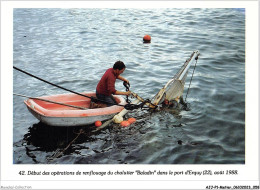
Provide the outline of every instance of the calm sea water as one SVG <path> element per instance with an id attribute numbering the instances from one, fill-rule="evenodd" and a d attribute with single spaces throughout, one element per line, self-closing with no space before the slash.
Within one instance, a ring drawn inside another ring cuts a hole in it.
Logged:
<path id="1" fill-rule="evenodd" d="M 13 113 L 13 163 L 18 164 L 50 163 L 61 164 L 241 164 L 245 163 L 245 13 L 243 9 L 15 9 L 13 14 L 14 18 L 13 33 L 13 65 L 54 83 L 78 92 L 89 91 L 94 91 L 99 80 L 107 68 L 111 68 L 115 61 L 121 60 L 126 64 L 127 68 L 123 75 L 131 84 L 131 90 L 137 93 L 144 98 L 152 98 L 180 68 L 194 50 L 199 50 L 201 54 L 194 75 L 187 100 L 190 105 L 190 111 L 181 110 L 177 112 L 172 110 L 166 110 L 151 112 L 144 110 L 133 111 L 126 116 L 137 118 L 137 122 L 127 128 L 122 128 L 114 124 L 96 134 L 87 134 L 95 127 L 92 125 L 79 128 L 60 128 L 47 126 L 41 123 L 30 114 L 23 102 L 25 98 L 14 96 Z M 67 92 L 47 84 L 14 70 L 13 75 L 13 88 L 15 93 L 31 96 L 53 95 Z M 65 148 L 77 135 L 80 129 L 86 131 L 65 151 L 63 155 L 48 162 L 56 152 Z M 145 34 L 151 35 L 152 39 L 151 44 L 143 44 L 142 39 Z M 192 70 L 190 70 L 185 86 L 184 97 L 186 94 Z M 117 90 L 125 90 L 121 82 L 117 82 L 116 86 Z"/>

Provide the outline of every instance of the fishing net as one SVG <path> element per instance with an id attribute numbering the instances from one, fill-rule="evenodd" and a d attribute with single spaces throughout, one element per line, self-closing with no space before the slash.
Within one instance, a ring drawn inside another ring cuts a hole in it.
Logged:
<path id="1" fill-rule="evenodd" d="M 171 101 L 175 99 L 179 99 L 183 94 L 185 82 L 188 72 L 188 68 L 187 68 L 193 57 L 196 52 L 193 52 L 190 58 L 186 60 L 186 61 L 182 66 L 180 70 L 176 73 L 172 79 L 168 81 L 168 82 L 152 99 L 152 103 L 156 105 L 160 104 L 165 100 Z"/>

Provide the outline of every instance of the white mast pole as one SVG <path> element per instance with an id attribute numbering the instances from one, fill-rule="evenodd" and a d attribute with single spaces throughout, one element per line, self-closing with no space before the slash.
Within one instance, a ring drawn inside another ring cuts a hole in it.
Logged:
<path id="1" fill-rule="evenodd" d="M 192 63 L 194 62 L 195 58 L 197 58 L 200 54 L 198 50 L 196 51 L 194 51 L 194 53 L 191 59 L 186 67 L 182 73 L 179 78 L 179 80 L 182 80 L 185 75 L 189 69 Z"/>

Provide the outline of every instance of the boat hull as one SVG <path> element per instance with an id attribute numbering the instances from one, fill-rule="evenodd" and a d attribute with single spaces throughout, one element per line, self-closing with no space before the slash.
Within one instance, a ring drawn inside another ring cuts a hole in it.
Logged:
<path id="1" fill-rule="evenodd" d="M 102 121 L 107 120 L 111 118 L 125 108 L 121 106 L 113 106 L 102 108 L 88 109 L 91 101 L 90 98 L 88 98 L 74 94 L 63 94 L 59 95 L 47 96 L 37 98 L 54 101 L 80 107 L 84 107 L 87 109 L 81 110 L 83 109 L 72 108 L 67 106 L 55 104 L 54 103 L 46 102 L 37 99 L 28 99 L 24 101 L 28 109 L 32 114 L 34 116 L 39 120 L 44 123 L 51 126 L 61 126 L 65 127 L 74 126 L 82 126 L 92 124 L 96 121 Z M 125 99 L 120 96 L 113 96 L 118 103 L 118 104 L 122 105 L 126 105 Z M 81 93 L 90 97 L 96 97 L 94 92 L 85 92 Z"/>

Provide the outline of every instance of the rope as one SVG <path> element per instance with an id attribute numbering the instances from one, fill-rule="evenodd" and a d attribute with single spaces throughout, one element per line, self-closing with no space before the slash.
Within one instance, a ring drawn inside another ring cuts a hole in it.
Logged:
<path id="1" fill-rule="evenodd" d="M 103 100 L 100 100 L 96 98 L 87 96 L 83 94 L 81 94 L 79 93 L 65 88 L 50 82 L 38 77 L 27 72 L 14 66 L 13 67 L 13 68 L 19 71 L 32 77 L 44 82 L 56 87 L 62 89 L 66 91 L 68 91 L 81 96 L 92 99 L 105 103 L 110 103 Z M 124 105 L 116 104 L 112 104 L 115 105 L 124 107 Z"/>
<path id="2" fill-rule="evenodd" d="M 57 151 L 54 155 L 47 159 L 48 163 L 52 162 L 55 158 L 57 158 L 63 154 L 64 154 L 65 151 L 77 140 L 80 135 L 84 133 L 84 130 L 82 129 L 80 129 L 79 133 L 77 135 L 62 151 Z"/>
<path id="3" fill-rule="evenodd" d="M 101 100 L 97 98 L 88 96 L 71 90 L 65 88 L 50 82 L 43 79 L 27 72 L 14 66 L 13 67 L 13 68 L 19 71 L 32 77 L 49 84 L 56 87 L 70 92 L 84 97 L 89 98 L 93 101 L 99 101 L 105 103 L 110 103 L 103 100 Z M 129 104 L 124 105 L 116 104 L 112 104 L 115 105 L 123 107 L 128 110 L 138 109 L 140 107 L 144 105 L 139 106 L 139 107 L 130 103 L 129 99 L 128 101 L 128 95 L 127 97 L 127 103 Z M 127 91 L 129 91 L 130 84 L 125 82 L 123 83 L 126 88 Z M 62 104 L 62 103 L 55 102 L 51 102 L 51 103 L 55 103 L 63 105 Z M 70 106 L 71 107 L 70 105 L 66 105 L 66 106 Z M 46 101 L 44 100 L 42 99 L 42 101 Z M 33 97 L 28 97 L 31 98 Z M 21 94 L 20 96 L 22 96 Z M 35 97 L 34 99 L 36 99 Z M 79 108 L 78 106 L 77 108 Z M 81 107 L 80 109 L 82 109 Z"/>
<path id="4" fill-rule="evenodd" d="M 61 105 L 70 107 L 84 110 L 87 110 L 88 108 L 76 106 L 62 103 L 61 102 L 57 102 L 53 101 L 40 98 L 31 97 L 24 95 L 13 93 L 13 95 L 20 96 L 20 97 L 24 97 L 32 99 L 41 100 L 39 101 L 44 101 L 52 103 Z"/>
<path id="5" fill-rule="evenodd" d="M 126 92 L 128 92 L 130 87 L 130 83 L 128 83 L 124 81 L 123 84 L 125 86 L 126 90 Z M 130 101 L 128 96 L 126 98 L 126 102 L 129 104 L 132 102 Z"/>
<path id="6" fill-rule="evenodd" d="M 187 91 L 187 92 L 185 99 L 185 103 L 189 92 L 190 87 L 193 77 L 195 70 L 197 62 L 198 59 L 195 59 L 196 61 L 193 71 L 192 76 L 190 82 L 189 87 Z"/>

